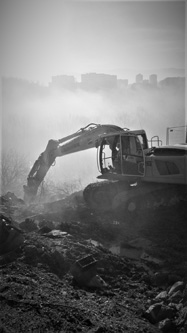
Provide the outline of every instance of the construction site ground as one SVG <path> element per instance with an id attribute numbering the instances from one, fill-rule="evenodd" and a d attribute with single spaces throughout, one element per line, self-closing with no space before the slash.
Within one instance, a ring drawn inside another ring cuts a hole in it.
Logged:
<path id="1" fill-rule="evenodd" d="M 27 206 L 11 192 L 1 197 L 0 205 L 1 223 L 5 225 L 5 235 L 1 234 L 0 255 L 0 333 L 27 332 L 69 332 L 102 333 L 127 332 L 136 333 L 176 332 L 187 333 L 187 210 L 185 201 L 171 207 L 162 207 L 155 209 L 150 209 L 131 215 L 93 212 L 85 205 L 81 192 L 65 199 L 43 204 L 37 203 Z M 85 269 L 78 264 L 82 261 L 87 260 L 88 264 Z"/>

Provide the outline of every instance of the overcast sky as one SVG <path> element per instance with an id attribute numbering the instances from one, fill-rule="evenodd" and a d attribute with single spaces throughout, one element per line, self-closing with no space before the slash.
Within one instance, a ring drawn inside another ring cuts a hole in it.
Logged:
<path id="1" fill-rule="evenodd" d="M 179 68 L 185 68 L 185 1 L 92 1 L 34 0 L 0 0 L 0 34 L 1 56 L 1 75 L 17 77 L 41 82 L 48 83 L 53 75 L 68 74 L 78 74 L 90 72 L 111 72 L 117 69 L 135 69 L 139 71 L 143 69 L 162 68 L 170 67 Z"/>

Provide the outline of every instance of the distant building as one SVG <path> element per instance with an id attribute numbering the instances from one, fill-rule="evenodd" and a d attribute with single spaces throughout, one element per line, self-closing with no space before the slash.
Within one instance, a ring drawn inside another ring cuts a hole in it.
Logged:
<path id="1" fill-rule="evenodd" d="M 136 83 L 139 84 L 143 83 L 143 75 L 139 73 L 139 74 L 136 75 Z"/>
<path id="2" fill-rule="evenodd" d="M 62 89 L 74 90 L 76 87 L 76 82 L 74 76 L 64 75 L 60 75 L 56 76 L 52 76 L 52 80 L 49 87 L 61 90 Z"/>
<path id="3" fill-rule="evenodd" d="M 149 84 L 149 80 L 147 79 L 145 79 L 141 82 L 145 85 L 148 85 Z"/>
<path id="4" fill-rule="evenodd" d="M 162 87 L 185 87 L 185 77 L 168 77 L 164 79 L 159 82 L 159 86 Z"/>
<path id="5" fill-rule="evenodd" d="M 118 79 L 117 82 L 118 87 L 121 88 L 126 88 L 128 85 L 128 79 Z"/>
<path id="6" fill-rule="evenodd" d="M 109 89 L 116 88 L 117 86 L 117 75 L 102 74 L 92 73 L 88 73 L 86 74 L 82 74 L 81 77 L 81 88 L 87 90 L 92 90 Z"/>
<path id="7" fill-rule="evenodd" d="M 157 86 L 157 75 L 155 74 L 151 74 L 149 77 L 149 83 L 154 86 Z"/>
<path id="8" fill-rule="evenodd" d="M 46 95 L 48 92 L 48 87 L 41 85 L 41 84 L 30 81 L 23 79 L 11 77 L 2 77 L 2 93 L 4 97 L 4 94 L 12 95 L 14 98 L 19 98 L 19 97 L 23 98 L 23 96 L 37 95 L 40 96 Z"/>

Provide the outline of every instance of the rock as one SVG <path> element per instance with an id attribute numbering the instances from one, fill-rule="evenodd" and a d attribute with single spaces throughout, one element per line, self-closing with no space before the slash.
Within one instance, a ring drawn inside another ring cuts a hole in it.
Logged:
<path id="1" fill-rule="evenodd" d="M 170 301 L 174 303 L 178 303 L 182 300 L 183 296 L 182 292 L 179 290 L 175 292 L 176 293 L 171 294 L 170 298 L 169 296 Z"/>
<path id="2" fill-rule="evenodd" d="M 170 331 L 173 325 L 172 321 L 169 319 L 167 318 L 165 319 L 160 322 L 159 323 L 158 328 L 163 332 L 172 332 Z"/>
<path id="3" fill-rule="evenodd" d="M 168 295 L 171 295 L 175 293 L 179 290 L 181 291 L 184 290 L 185 286 L 183 281 L 179 281 L 175 283 L 170 289 L 168 293 Z"/>
<path id="4" fill-rule="evenodd" d="M 162 300 L 165 300 L 167 297 L 167 291 L 163 291 L 159 293 L 155 298 L 155 300 L 160 300 L 158 299 Z"/>
<path id="5" fill-rule="evenodd" d="M 152 305 L 151 305 L 145 313 L 145 318 L 149 320 L 152 324 L 155 324 L 167 318 L 172 319 L 175 313 L 174 309 L 169 307 L 169 306 L 164 305 L 161 303 L 157 303 Z"/>
<path id="6" fill-rule="evenodd" d="M 183 308 L 179 313 L 178 320 L 177 318 L 176 324 L 177 326 L 182 327 L 186 326 L 187 329 L 187 306 Z"/>
<path id="7" fill-rule="evenodd" d="M 177 304 L 175 303 L 169 303 L 168 306 L 174 309 L 175 312 L 180 311 L 183 307 L 182 303 Z"/>
<path id="8" fill-rule="evenodd" d="M 153 324 L 157 323 L 158 322 L 157 317 L 158 319 L 158 315 L 161 309 L 162 304 L 161 303 L 157 303 L 155 304 L 150 306 L 147 311 L 146 311 L 144 315 L 146 319 L 147 319 Z"/>
<path id="9" fill-rule="evenodd" d="M 171 317 L 172 319 L 175 313 L 175 310 L 172 308 L 168 306 L 164 305 L 162 305 L 157 317 L 157 322 L 159 322 L 167 318 L 171 319 Z"/>
<path id="10" fill-rule="evenodd" d="M 63 238 L 63 237 L 68 235 L 67 232 L 65 232 L 58 230 L 52 230 L 44 235 L 47 237 L 54 238 Z"/>

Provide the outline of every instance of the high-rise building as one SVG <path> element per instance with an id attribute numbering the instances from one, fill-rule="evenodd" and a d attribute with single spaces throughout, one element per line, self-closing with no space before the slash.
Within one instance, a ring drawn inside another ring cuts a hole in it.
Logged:
<path id="1" fill-rule="evenodd" d="M 155 74 L 151 74 L 149 77 L 149 83 L 152 85 L 157 86 L 157 75 Z"/>
<path id="2" fill-rule="evenodd" d="M 139 74 L 136 75 L 136 83 L 138 84 L 143 83 L 143 75 L 139 73 Z"/>

